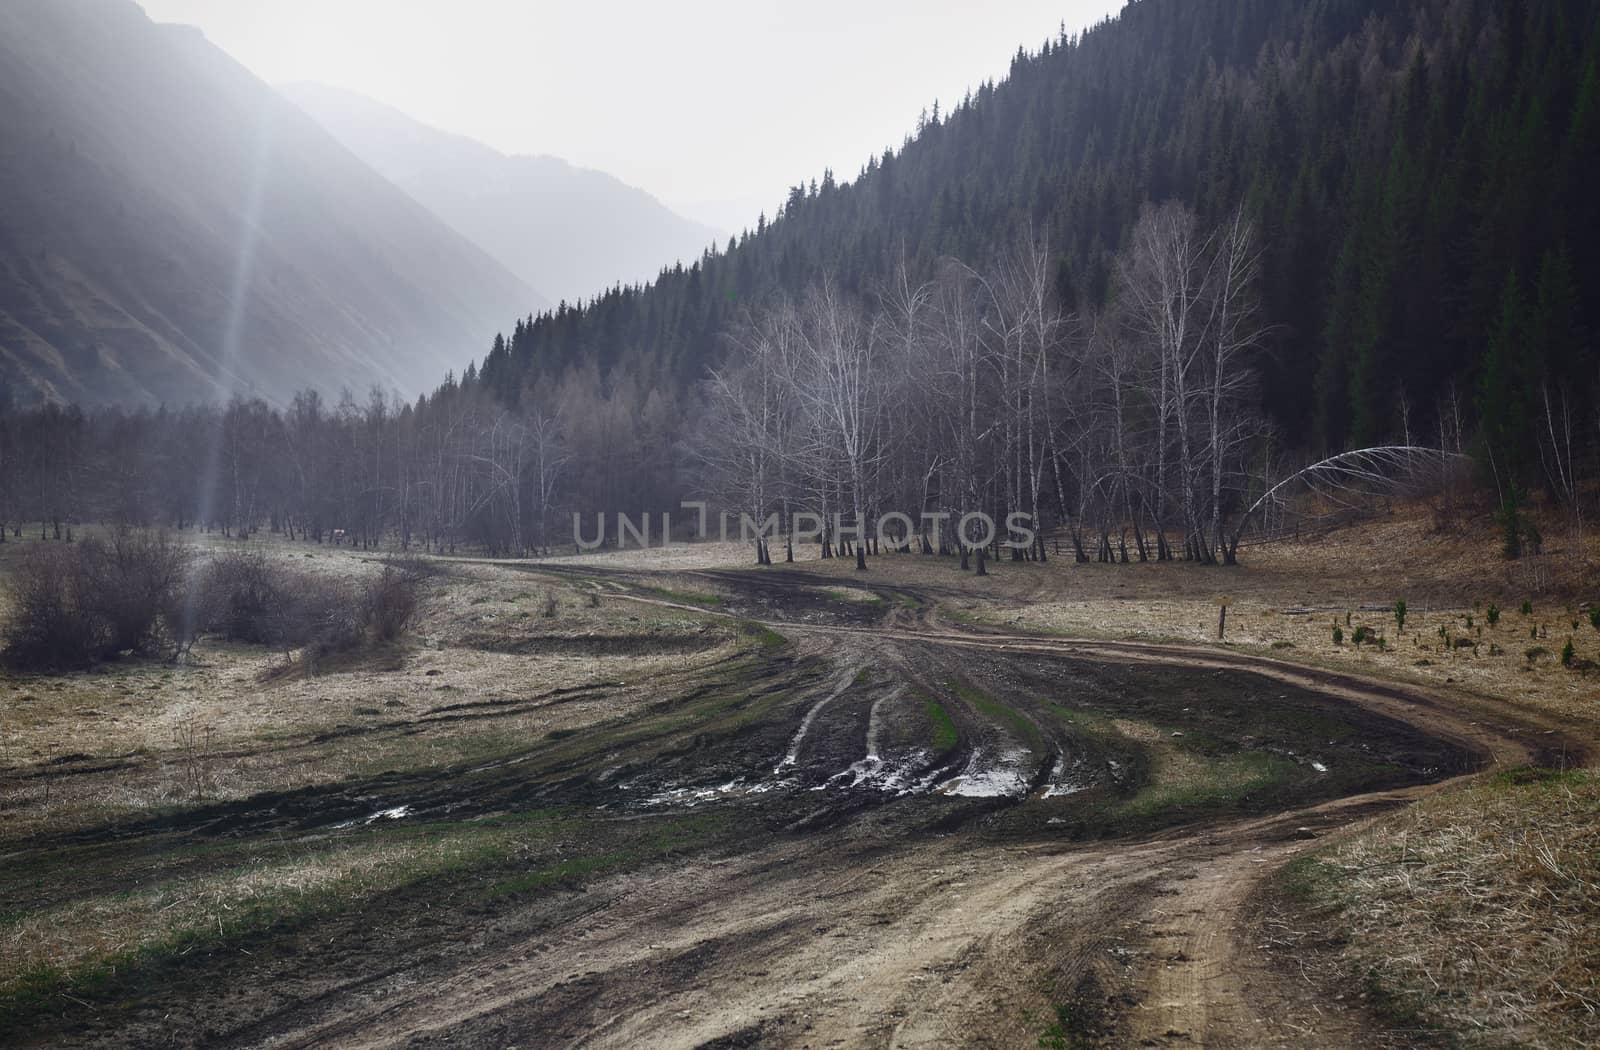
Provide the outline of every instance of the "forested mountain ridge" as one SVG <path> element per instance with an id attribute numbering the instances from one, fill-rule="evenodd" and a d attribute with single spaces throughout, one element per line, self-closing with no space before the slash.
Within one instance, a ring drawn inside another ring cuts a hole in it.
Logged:
<path id="1" fill-rule="evenodd" d="M 793 292 L 827 272 L 847 291 L 871 292 L 903 256 L 924 273 L 944 254 L 979 263 L 1024 229 L 1053 251 L 1058 295 L 1069 312 L 1092 313 L 1111 296 L 1111 260 L 1144 202 L 1178 198 L 1212 224 L 1243 202 L 1256 218 L 1265 250 L 1262 298 L 1274 331 L 1260 360 L 1262 408 L 1293 446 L 1321 448 L 1373 442 L 1431 426 L 1445 404 L 1472 418 L 1493 332 L 1507 308 L 1516 342 L 1524 324 L 1537 326 L 1543 345 L 1508 372 L 1531 405 L 1541 384 L 1564 387 L 1589 405 L 1597 377 L 1589 341 L 1600 303 L 1579 301 L 1574 291 L 1600 282 L 1597 200 L 1582 186 L 1600 164 L 1600 8 L 1575 0 L 1520 4 L 1483 0 L 1140 0 L 1081 37 L 1050 40 L 1036 53 L 1019 52 L 1004 83 L 984 85 L 944 113 L 936 105 L 902 148 L 872 159 L 851 183 L 831 175 L 793 189 L 779 216 L 645 287 L 612 288 L 583 304 L 523 320 L 481 365 L 481 379 L 505 400 L 574 366 L 608 370 L 626 358 L 690 383 L 723 356 L 722 334 L 745 306 Z"/>
<path id="2" fill-rule="evenodd" d="M 1593 506 L 1600 465 L 1594 348 L 1600 256 L 1595 197 L 1582 180 L 1600 158 L 1600 8 L 1573 0 L 1519 4 L 1472 0 L 1141 0 L 1080 38 L 1054 39 L 945 113 L 935 106 L 903 146 L 871 160 L 857 179 L 796 187 L 778 216 L 656 279 L 517 320 L 480 361 L 413 402 L 298 397 L 285 412 L 246 398 L 179 415 L 46 412 L 0 420 L 0 516 L 21 520 L 169 521 L 317 537 L 339 528 L 362 539 L 513 555 L 566 543 L 575 515 L 673 509 L 693 493 L 757 520 L 815 517 L 866 530 L 901 513 L 1027 515 L 1044 529 L 1066 528 L 1078 558 L 1231 561 L 1246 531 L 1294 528 L 1295 514 L 1338 506 L 1337 497 L 1287 507 L 1278 484 L 1321 455 L 1376 445 L 1409 447 L 1338 456 L 1334 467 L 1381 486 L 1399 475 L 1453 480 L 1470 453 L 1500 501 L 1508 556 L 1540 541 L 1519 510 L 1538 489 L 1580 523 Z"/>
<path id="3" fill-rule="evenodd" d="M 15 0 L 0 6 L 0 377 L 16 400 L 149 405 L 226 399 L 233 392 L 285 402 L 302 386 L 425 390 L 503 317 L 544 302 L 510 273 L 361 163 L 322 129 L 192 29 L 154 24 L 131 0 Z"/>
<path id="4" fill-rule="evenodd" d="M 692 260 L 719 237 L 714 230 L 677 215 L 651 195 L 608 174 L 544 155 L 507 155 L 478 142 L 431 128 L 385 105 L 351 92 L 304 82 L 279 88 L 360 158 L 551 300 L 575 301 L 611 284 L 648 280 L 680 259 Z"/>

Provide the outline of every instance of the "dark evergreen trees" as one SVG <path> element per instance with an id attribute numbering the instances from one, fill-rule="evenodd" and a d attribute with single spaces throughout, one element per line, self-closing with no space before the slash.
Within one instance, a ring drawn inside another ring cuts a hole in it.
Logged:
<path id="1" fill-rule="evenodd" d="M 1017 55 L 1003 84 L 984 83 L 947 113 L 933 109 L 901 148 L 870 159 L 853 182 L 824 177 L 795 186 L 777 218 L 642 287 L 618 287 L 518 322 L 483 363 L 481 380 L 508 402 L 578 366 L 627 367 L 674 386 L 693 382 L 722 357 L 724 333 L 742 308 L 795 292 L 826 273 L 846 291 L 869 292 L 902 257 L 923 274 L 944 254 L 977 261 L 1028 228 L 1058 251 L 1058 294 L 1079 310 L 1099 307 L 1110 292 L 1106 257 L 1121 246 L 1144 201 L 1178 198 L 1211 224 L 1245 201 L 1263 229 L 1267 260 L 1263 294 L 1275 344 L 1260 363 L 1262 406 L 1291 443 L 1323 449 L 1400 438 L 1408 420 L 1421 433 L 1450 389 L 1478 390 L 1508 273 L 1542 276 L 1549 256 L 1570 289 L 1600 286 L 1600 246 L 1589 235 L 1600 215 L 1586 181 L 1600 164 L 1600 7 L 1578 0 L 1517 4 L 1479 0 L 1137 0 L 1115 20 Z M 1600 304 L 1569 295 L 1549 305 L 1558 333 L 1534 323 L 1539 376 L 1564 384 L 1590 411 L 1597 377 L 1589 339 Z"/>

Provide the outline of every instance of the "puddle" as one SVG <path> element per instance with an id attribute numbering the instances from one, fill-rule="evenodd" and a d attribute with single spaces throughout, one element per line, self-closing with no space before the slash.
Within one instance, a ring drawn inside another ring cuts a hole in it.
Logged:
<path id="1" fill-rule="evenodd" d="M 364 819 L 346 821 L 333 826 L 332 830 L 342 830 L 361 825 L 369 825 L 381 820 L 395 820 L 402 819 L 410 815 L 412 808 L 408 805 L 403 805 L 375 812 Z"/>
<path id="2" fill-rule="evenodd" d="M 692 808 L 702 803 L 765 793 L 780 787 L 794 786 L 792 780 L 764 780 L 753 783 L 738 778 L 724 784 L 711 787 L 670 787 L 645 798 L 637 804 L 643 807 L 679 806 L 686 808 Z"/>
<path id="3" fill-rule="evenodd" d="M 1028 762 L 1031 752 L 1021 748 L 1002 752 L 991 757 L 991 752 L 981 748 L 975 751 L 965 771 L 947 783 L 941 790 L 945 794 L 963 797 L 1019 797 L 1027 792 L 1029 781 Z"/>
<path id="4" fill-rule="evenodd" d="M 1073 763 L 1072 771 L 1084 774 L 1077 779 L 1069 779 L 1066 755 L 1062 754 L 1056 760 L 1049 777 L 1049 785 L 1042 794 L 1042 798 L 1064 797 L 1086 790 L 1094 783 L 1086 770 L 1080 770 L 1081 763 Z"/>
<path id="5" fill-rule="evenodd" d="M 863 789 L 898 795 L 925 791 L 929 782 L 926 778 L 919 780 L 916 776 L 917 771 L 924 768 L 930 756 L 928 752 L 919 750 L 908 754 L 898 761 L 886 761 L 876 754 L 870 754 L 830 779 L 821 787 L 826 788 Z"/>

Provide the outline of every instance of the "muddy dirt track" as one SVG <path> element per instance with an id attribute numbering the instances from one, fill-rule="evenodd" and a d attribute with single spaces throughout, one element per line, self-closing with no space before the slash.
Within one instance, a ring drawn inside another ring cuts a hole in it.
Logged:
<path id="1" fill-rule="evenodd" d="M 702 847 L 664 854 L 543 893 L 488 904 L 466 893 L 396 894 L 365 909 L 163 977 L 114 1014 L 83 1012 L 42 1021 L 27 1039 L 113 1045 L 579 1047 L 1409 1046 L 1407 1033 L 1381 1031 L 1352 998 L 1339 1001 L 1262 944 L 1252 916 L 1267 877 L 1318 840 L 1481 768 L 1579 760 L 1581 745 L 1510 706 L 1364 681 L 1219 649 L 1047 638 L 962 627 L 939 618 L 939 591 L 877 587 L 873 600 L 839 596 L 833 577 L 778 570 L 699 573 L 720 615 L 767 628 L 760 645 L 684 684 L 677 698 L 625 723 L 540 742 L 509 760 L 236 802 L 101 835 L 104 850 L 151 851 L 202 838 L 331 834 L 371 813 L 403 809 L 407 821 L 461 820 L 540 807 L 582 807 L 618 843 L 685 815 L 714 817 L 726 832 Z M 582 570 L 581 583 L 616 599 L 706 612 L 707 605 L 652 586 L 648 574 Z"/>

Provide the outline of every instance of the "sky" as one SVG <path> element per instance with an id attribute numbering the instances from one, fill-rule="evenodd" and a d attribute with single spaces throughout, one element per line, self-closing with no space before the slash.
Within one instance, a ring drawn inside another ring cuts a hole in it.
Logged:
<path id="1" fill-rule="evenodd" d="M 946 107 L 986 78 L 1002 79 L 1019 44 L 1033 50 L 1062 26 L 1078 31 L 1119 10 L 1123 0 L 1008 0 L 982 5 L 969 0 L 818 0 L 805 4 L 741 0 L 551 2 L 540 0 L 138 0 L 153 20 L 197 25 L 216 44 L 270 84 L 318 81 L 362 93 L 437 127 L 473 138 L 506 152 L 550 154 L 610 173 L 651 192 L 682 213 L 729 233 L 753 224 L 761 209 L 773 213 L 790 186 L 832 169 L 840 180 L 852 179 L 869 156 L 900 143 L 936 98 Z"/>

